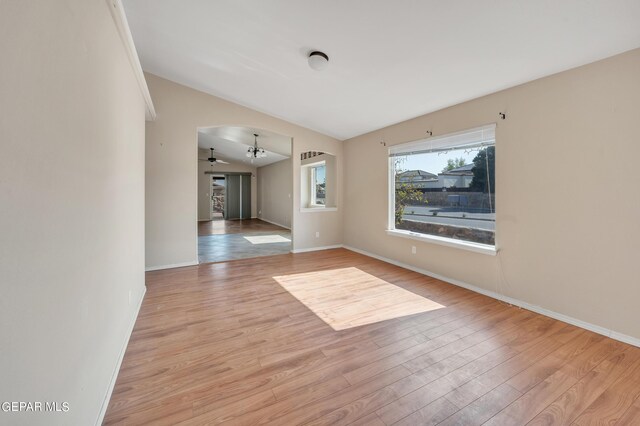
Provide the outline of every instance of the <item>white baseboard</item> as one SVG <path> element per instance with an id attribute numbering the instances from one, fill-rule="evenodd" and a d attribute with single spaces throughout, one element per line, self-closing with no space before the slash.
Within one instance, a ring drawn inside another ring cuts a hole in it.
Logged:
<path id="1" fill-rule="evenodd" d="M 487 296 L 540 314 L 591 331 L 640 348 L 640 339 L 620 333 L 610 329 L 590 323 L 559 313 L 507 296 L 488 290 L 454 279 L 437 274 L 424 269 L 407 264 L 356 248 L 347 245 L 343 245 L 344 248 L 412 271 L 450 283 L 455 285 Z"/>
<path id="2" fill-rule="evenodd" d="M 258 217 L 258 219 L 274 225 L 290 230 L 290 227 L 283 225 L 274 221 L 269 220 L 262 217 Z"/>
<path id="3" fill-rule="evenodd" d="M 160 270 L 176 268 L 182 267 L 193 266 L 197 265 L 200 263 L 197 261 L 193 261 L 189 262 L 185 262 L 181 263 L 164 265 L 148 267 L 145 268 L 145 272 Z"/>
<path id="4" fill-rule="evenodd" d="M 338 245 L 324 246 L 318 247 L 314 247 L 302 249 L 291 250 L 291 253 L 301 253 L 317 251 L 332 249 L 342 248 L 344 246 L 340 244 Z"/>
<path id="5" fill-rule="evenodd" d="M 122 347 L 114 370 L 112 374 L 111 380 L 100 411 L 96 424 L 97 426 L 101 425 L 104 419 L 112 393 L 114 389 L 117 378 L 133 329 L 146 293 L 146 286 L 145 286 L 136 308 L 135 313 L 132 317 L 124 343 Z"/>

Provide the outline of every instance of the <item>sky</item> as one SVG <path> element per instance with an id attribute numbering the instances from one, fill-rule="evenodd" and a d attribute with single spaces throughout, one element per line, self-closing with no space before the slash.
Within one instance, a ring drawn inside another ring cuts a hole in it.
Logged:
<path id="1" fill-rule="evenodd" d="M 413 155 L 406 157 L 399 157 L 407 159 L 401 163 L 400 168 L 403 170 L 421 170 L 435 174 L 440 174 L 447 164 L 447 159 L 462 158 L 465 160 L 465 164 L 471 164 L 477 154 L 477 150 L 465 153 L 465 150 L 457 150 L 453 151 L 438 153 L 430 153 Z"/>
<path id="2" fill-rule="evenodd" d="M 324 183 L 325 181 L 325 179 L 326 167 L 320 167 L 316 168 L 316 181 L 319 183 Z"/>

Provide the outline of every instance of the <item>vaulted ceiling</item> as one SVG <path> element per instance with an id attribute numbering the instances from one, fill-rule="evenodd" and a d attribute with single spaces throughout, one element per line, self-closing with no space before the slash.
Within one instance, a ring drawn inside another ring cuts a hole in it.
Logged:
<path id="1" fill-rule="evenodd" d="M 125 10 L 143 67 L 146 71 L 341 139 L 345 139 L 480 96 L 629 50 L 640 46 L 640 0 L 398 0 L 277 0 L 273 1 L 243 0 L 124 0 Z M 310 50 L 322 50 L 330 56 L 328 69 L 314 72 L 307 64 L 306 56 Z"/>

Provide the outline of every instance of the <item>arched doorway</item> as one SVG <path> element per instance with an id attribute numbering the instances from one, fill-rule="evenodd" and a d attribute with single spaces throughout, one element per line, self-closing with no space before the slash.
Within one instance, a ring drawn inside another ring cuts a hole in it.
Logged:
<path id="1" fill-rule="evenodd" d="M 291 249 L 292 234 L 293 184 L 291 155 L 292 149 L 292 138 L 262 129 L 244 126 L 198 127 L 198 259 L 200 263 L 206 263 L 288 253 Z"/>

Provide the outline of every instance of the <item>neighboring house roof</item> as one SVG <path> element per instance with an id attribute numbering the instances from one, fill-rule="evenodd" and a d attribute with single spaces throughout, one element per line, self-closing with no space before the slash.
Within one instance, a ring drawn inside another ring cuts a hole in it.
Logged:
<path id="1" fill-rule="evenodd" d="M 455 168 L 451 170 L 441 173 L 443 175 L 467 175 L 471 176 L 473 175 L 473 171 L 472 170 L 475 166 L 476 165 L 472 163 L 459 167 Z"/>
<path id="2" fill-rule="evenodd" d="M 406 182 L 421 182 L 435 180 L 438 178 L 436 174 L 431 173 L 421 170 L 409 170 L 404 172 L 400 173 L 396 176 L 396 180 Z"/>

